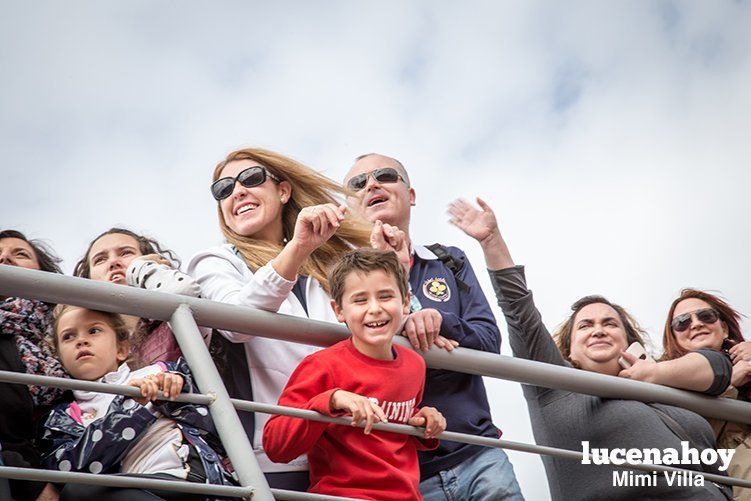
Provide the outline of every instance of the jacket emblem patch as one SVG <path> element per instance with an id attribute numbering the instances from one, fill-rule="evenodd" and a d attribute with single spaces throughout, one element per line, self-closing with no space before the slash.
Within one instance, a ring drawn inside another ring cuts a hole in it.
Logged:
<path id="1" fill-rule="evenodd" d="M 424 281 L 422 289 L 425 297 L 437 302 L 445 302 L 449 300 L 451 295 L 450 289 L 445 278 L 441 277 L 433 277 Z"/>

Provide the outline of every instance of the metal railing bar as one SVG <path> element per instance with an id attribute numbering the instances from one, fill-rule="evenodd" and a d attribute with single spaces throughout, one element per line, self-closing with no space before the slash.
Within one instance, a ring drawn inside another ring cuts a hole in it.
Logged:
<path id="1" fill-rule="evenodd" d="M 320 346 L 327 346 L 348 336 L 346 328 L 328 323 L 198 299 L 162 293 L 4 265 L 0 265 L 0 295 L 30 297 L 55 303 L 68 303 L 101 310 L 132 314 L 154 319 L 169 320 L 175 309 L 182 303 L 188 304 L 198 324 L 219 329 Z M 607 398 L 618 398 L 661 403 L 678 406 L 709 417 L 751 424 L 751 403 L 723 398 L 714 398 L 668 387 L 516 358 L 459 348 L 451 353 L 433 348 L 423 355 L 429 367 L 452 370 Z M 408 347 L 407 339 L 397 338 L 395 342 Z"/>
<path id="2" fill-rule="evenodd" d="M 271 491 L 277 501 L 304 501 L 308 500 L 313 501 L 363 501 L 358 499 L 352 498 L 332 496 L 319 494 L 299 492 L 272 488 Z"/>
<path id="3" fill-rule="evenodd" d="M 131 386 L 61 378 L 6 371 L 0 371 L 0 382 L 42 386 L 47 386 L 73 390 L 79 390 L 128 396 L 134 398 L 141 397 L 140 389 Z M 213 400 L 211 396 L 198 393 L 184 393 L 177 396 L 174 401 L 188 403 L 206 405 L 210 405 Z"/>
<path id="4" fill-rule="evenodd" d="M 445 431 L 438 436 L 439 439 L 497 448 L 506 449 L 581 461 L 584 457 L 582 452 L 545 446 L 472 435 L 449 431 Z M 238 410 L 282 415 L 315 421 L 331 423 L 351 427 L 352 417 L 330 417 L 310 410 L 232 399 L 234 405 Z M 751 487 L 751 480 L 725 476 L 662 465 L 643 464 L 624 465 L 619 468 L 647 471 L 683 472 L 687 471 L 694 475 L 704 476 L 706 480 L 733 486 L 746 487 Z M 425 429 L 407 425 L 391 423 L 376 423 L 372 429 L 422 437 Z M 359 427 L 364 428 L 364 423 L 360 423 Z"/>
<path id="5" fill-rule="evenodd" d="M 214 400 L 209 406 L 209 410 L 222 443 L 242 486 L 255 486 L 254 500 L 263 501 L 274 501 L 269 485 L 257 461 L 252 447 L 222 380 L 210 355 L 189 307 L 182 303 L 175 310 L 170 319 L 170 324 L 183 354 L 192 370 L 193 377 L 201 391 L 215 396 Z"/>
<path id="6" fill-rule="evenodd" d="M 173 490 L 179 492 L 249 498 L 253 496 L 254 489 L 250 487 L 224 486 L 190 482 L 182 480 L 165 480 L 132 476 L 70 472 L 4 466 L 0 466 L 0 478 L 5 478 L 44 482 L 63 483 L 77 483 L 91 485 L 101 485 L 115 487 Z"/>
<path id="7" fill-rule="evenodd" d="M 533 444 L 445 431 L 437 438 L 487 447 L 493 447 L 580 461 L 584 458 L 582 452 Z M 236 409 L 249 412 L 259 412 L 269 414 L 278 414 L 321 422 L 327 422 L 351 427 L 351 417 L 330 417 L 308 410 L 236 399 L 229 399 Z M 72 382 L 80 383 L 80 381 L 0 371 L 0 381 L 21 384 L 43 384 L 49 381 L 54 382 L 50 386 L 67 387 Z M 113 385 L 101 383 L 85 382 L 87 387 L 79 388 L 91 391 L 101 391 L 106 393 L 129 394 L 136 397 L 140 396 L 138 390 L 132 387 L 121 385 Z M 392 423 L 379 423 L 374 425 L 374 429 L 418 436 L 422 436 L 424 430 L 422 428 Z M 707 480 L 740 487 L 751 487 L 751 480 L 727 477 L 690 470 L 686 470 L 695 475 L 703 475 Z M 630 468 L 646 471 L 684 471 L 670 466 L 643 464 L 639 465 L 630 465 Z M 314 499 L 299 497 L 302 493 L 271 489 L 275 496 L 282 495 L 276 499 Z M 200 394 L 192 395 L 210 400 L 208 396 Z M 325 499 L 347 499 L 343 498 L 329 497 Z M 17 478 L 9 476 L 5 478 Z"/>

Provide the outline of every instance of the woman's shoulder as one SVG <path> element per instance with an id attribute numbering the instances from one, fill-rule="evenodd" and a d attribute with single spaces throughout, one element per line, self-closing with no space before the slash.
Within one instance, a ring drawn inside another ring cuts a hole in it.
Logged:
<path id="1" fill-rule="evenodd" d="M 188 264 L 187 270 L 189 274 L 193 275 L 197 268 L 205 266 L 209 266 L 213 263 L 218 263 L 222 261 L 228 262 L 241 269 L 245 267 L 245 263 L 237 253 L 235 247 L 230 244 L 225 243 L 220 245 L 211 247 L 198 252 L 191 257 Z"/>
<path id="2" fill-rule="evenodd" d="M 191 263 L 195 261 L 204 257 L 214 256 L 221 257 L 234 257 L 239 259 L 237 252 L 234 246 L 228 243 L 224 243 L 219 245 L 213 246 L 200 251 L 196 253 L 191 257 L 190 261 Z"/>

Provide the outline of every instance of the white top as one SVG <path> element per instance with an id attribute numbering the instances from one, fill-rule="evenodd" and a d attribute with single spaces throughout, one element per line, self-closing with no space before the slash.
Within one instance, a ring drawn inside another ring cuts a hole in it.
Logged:
<path id="1" fill-rule="evenodd" d="M 266 264 L 253 273 L 242 258 L 237 255 L 233 246 L 226 244 L 197 253 L 190 261 L 187 270 L 199 283 L 203 298 L 224 303 L 245 306 L 283 314 L 337 323 L 328 295 L 316 279 L 308 278 L 305 289 L 308 314 L 292 291 L 295 281 L 287 280 L 278 274 L 270 264 Z M 231 342 L 244 343 L 246 358 L 250 369 L 249 380 L 255 401 L 276 404 L 290 376 L 302 359 L 321 348 L 313 346 L 259 337 L 237 332 L 219 331 Z M 263 451 L 261 440 L 264 426 L 270 415 L 257 413 L 255 419 L 255 429 L 253 447 L 262 472 L 304 471 L 308 469 L 306 456 L 302 456 L 287 464 L 278 464 L 271 462 Z"/>

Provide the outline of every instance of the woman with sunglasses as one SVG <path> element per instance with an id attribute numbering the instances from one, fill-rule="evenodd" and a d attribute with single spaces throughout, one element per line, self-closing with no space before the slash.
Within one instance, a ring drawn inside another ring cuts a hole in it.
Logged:
<path id="1" fill-rule="evenodd" d="M 331 307 L 326 276 L 329 268 L 346 250 L 369 245 L 370 226 L 363 221 L 345 216 L 346 206 L 340 204 L 335 197 L 346 194 L 341 186 L 291 158 L 264 149 L 248 148 L 232 152 L 215 167 L 211 192 L 217 202 L 219 225 L 227 243 L 198 253 L 191 261 L 187 270 L 200 284 L 203 297 L 221 302 L 324 321 L 337 322 Z M 231 396 L 275 404 L 292 372 L 303 358 L 320 348 L 307 345 L 259 337 L 237 332 L 219 331 L 228 342 L 223 345 L 225 374 L 224 379 Z M 308 486 L 307 460 L 304 456 L 288 464 L 273 464 L 262 451 L 261 436 L 268 416 L 264 414 L 241 413 L 240 417 L 256 452 L 256 456 L 272 487 L 305 491 Z"/>
<path id="2" fill-rule="evenodd" d="M 740 326 L 740 314 L 725 301 L 714 294 L 695 289 L 685 288 L 671 304 L 665 326 L 663 340 L 664 360 L 672 360 L 697 349 L 709 349 L 721 351 L 727 354 L 733 362 L 731 385 L 722 396 L 751 402 L 751 343 L 744 341 Z M 715 433 L 718 448 L 736 449 L 728 471 L 729 476 L 743 478 L 751 478 L 751 425 L 714 419 L 708 419 Z M 751 489 L 734 487 L 734 499 L 747 501 L 751 499 Z"/>
<path id="3" fill-rule="evenodd" d="M 55 377 L 68 377 L 66 372 L 44 339 L 51 322 L 53 305 L 38 300 L 15 297 L 0 297 L 0 370 Z M 0 403 L 3 407 L 0 417 L 0 465 L 12 467 L 40 468 L 40 454 L 35 443 L 37 426 L 50 407 L 63 393 L 62 389 L 45 386 L 27 386 L 0 382 Z M 0 264 L 53 273 L 62 273 L 59 266 L 60 259 L 48 248 L 39 241 L 27 239 L 22 233 L 14 230 L 2 230 L 0 234 Z M 57 490 L 49 483 L 14 480 L 10 480 L 11 498 L 19 501 L 48 500 L 58 500 Z"/>
<path id="4" fill-rule="evenodd" d="M 90 242 L 84 255 L 76 264 L 74 270 L 75 276 L 122 285 L 127 285 L 145 289 L 195 297 L 200 295 L 200 288 L 193 278 L 179 270 L 180 262 L 176 255 L 169 249 L 164 249 L 156 240 L 123 228 L 113 227 L 99 235 Z M 168 362 L 176 362 L 182 353 L 171 329 L 167 322 L 129 316 L 123 316 L 133 337 L 131 344 L 133 351 L 129 364 L 136 368 L 161 361 Z M 201 326 L 200 330 L 207 345 L 210 340 L 211 330 Z"/>
<path id="5" fill-rule="evenodd" d="M 449 208 L 452 223 L 481 244 L 494 289 L 507 323 L 511 347 L 516 357 L 615 376 L 636 377 L 651 372 L 650 366 L 658 363 L 629 357 L 633 367 L 622 370 L 619 360 L 630 343 L 641 340 L 643 331 L 624 309 L 600 296 L 588 296 L 574 303 L 571 314 L 560 330 L 557 343 L 549 333 L 535 304 L 532 293 L 527 287 L 524 267 L 515 265 L 490 207 L 478 198 L 479 210 L 463 200 L 454 201 Z M 715 448 L 714 436 L 705 419 L 691 411 L 663 404 L 649 404 L 634 400 L 605 398 L 531 385 L 522 386 L 528 405 L 532 426 L 537 444 L 581 451 L 583 441 L 590 441 L 593 448 L 619 449 L 680 448 L 683 440 L 699 450 Z M 567 459 L 543 457 L 553 499 L 728 499 L 732 491 L 707 481 L 704 487 L 669 485 L 663 476 L 657 474 L 655 486 L 631 485 L 614 487 L 612 474 L 619 470 L 609 465 L 588 465 Z M 722 392 L 730 379 L 730 362 L 721 354 L 712 350 L 701 350 L 678 359 L 660 363 L 660 377 L 656 382 L 717 395 Z M 718 465 L 682 465 L 681 467 L 719 474 Z M 674 422 L 686 433 L 682 439 L 675 433 Z"/>

